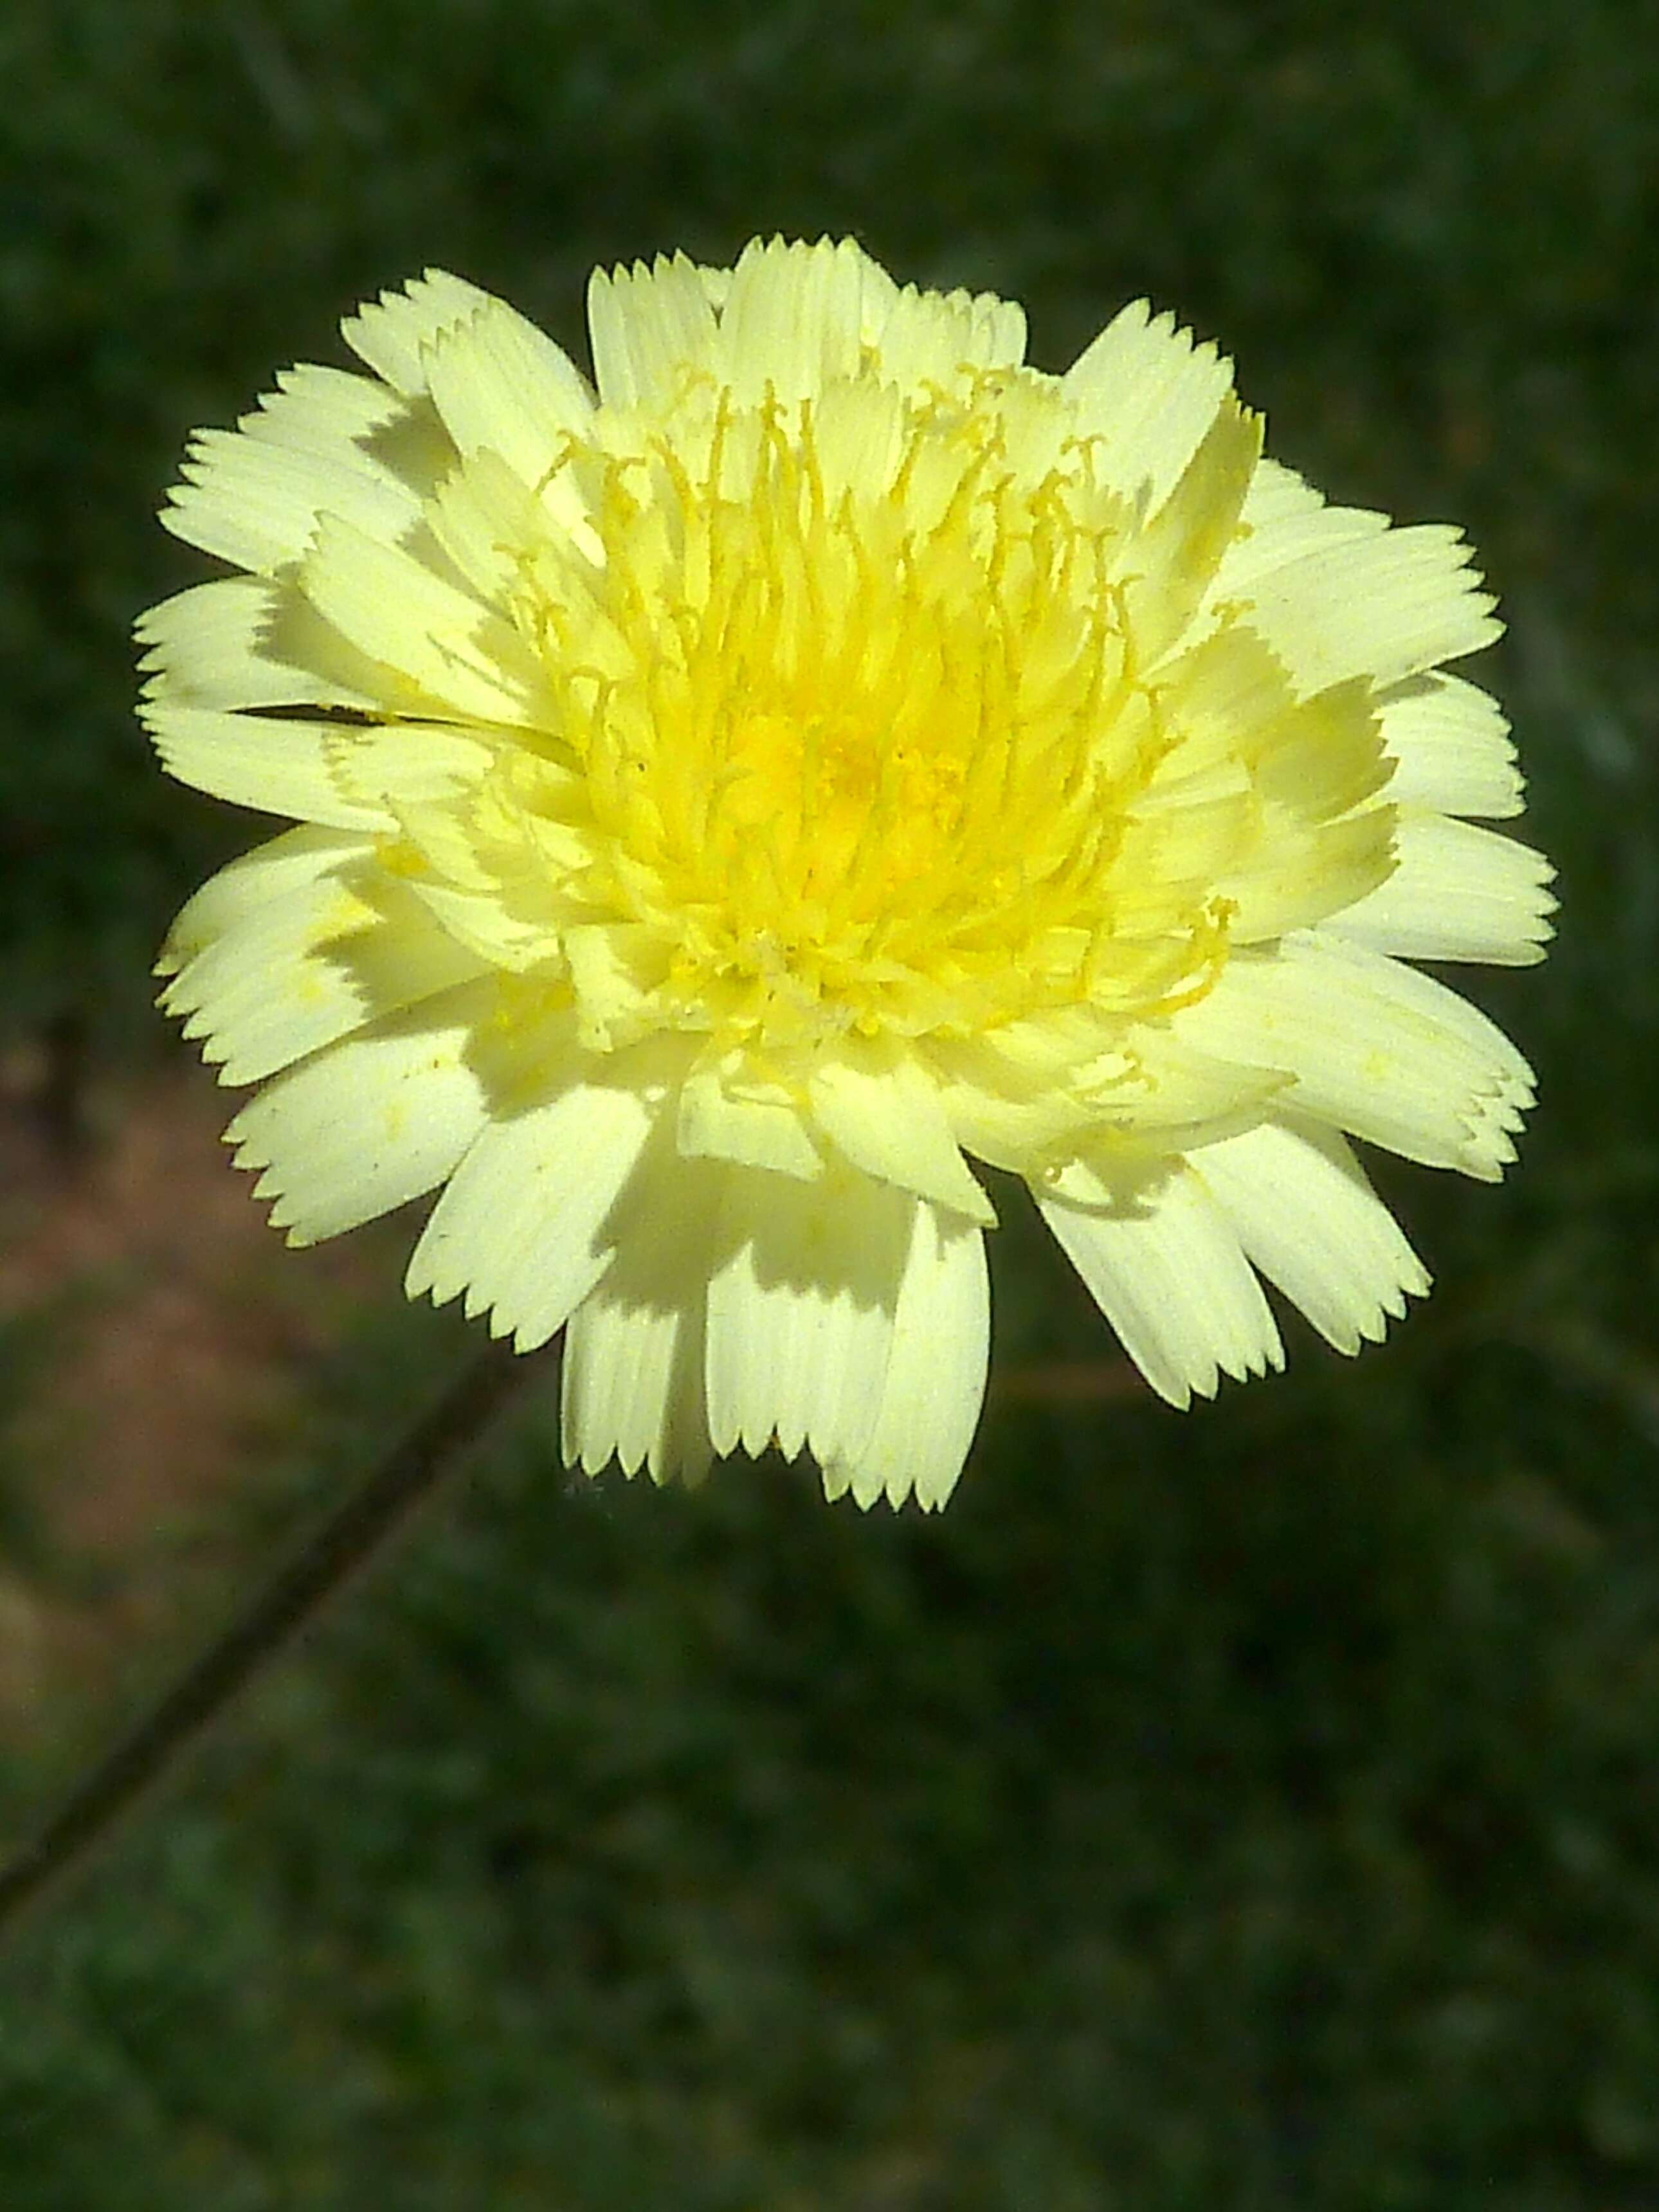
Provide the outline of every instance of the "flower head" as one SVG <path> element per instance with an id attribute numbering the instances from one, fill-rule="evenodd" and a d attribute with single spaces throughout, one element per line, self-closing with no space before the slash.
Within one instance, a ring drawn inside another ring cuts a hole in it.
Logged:
<path id="1" fill-rule="evenodd" d="M 563 1425 L 571 1460 L 695 1476 L 714 1452 L 810 1449 L 832 1492 L 942 1503 L 972 1439 L 986 1374 L 988 1201 L 973 1159 L 1020 1176 L 1144 1375 L 1173 1404 L 1283 1361 L 1264 1276 L 1345 1352 L 1375 1337 L 1428 1279 L 1354 1158 L 1347 1137 L 1495 1179 L 1531 1092 L 1526 1064 L 1483 1015 L 1401 958 L 1529 962 L 1546 937 L 1548 868 L 1523 846 L 1462 819 L 1517 812 L 1521 788 L 1497 707 L 1442 666 L 1498 634 L 1458 534 L 1335 507 L 1270 459 L 1217 353 L 1134 305 L 1058 378 L 1026 367 L 1022 313 L 996 298 L 902 290 L 855 245 L 766 243 L 717 270 L 676 258 L 593 278 L 593 380 L 501 301 L 434 271 L 344 325 L 366 373 L 298 368 L 233 432 L 199 434 L 164 520 L 241 572 L 190 589 L 146 616 L 146 720 L 167 767 L 205 791 L 297 821 L 198 892 L 164 949 L 165 1000 L 231 1083 L 263 1085 L 228 1133 L 293 1243 L 314 1242 L 437 1189 L 407 1273 L 410 1294 L 456 1297 L 526 1349 L 568 1324 Z"/>

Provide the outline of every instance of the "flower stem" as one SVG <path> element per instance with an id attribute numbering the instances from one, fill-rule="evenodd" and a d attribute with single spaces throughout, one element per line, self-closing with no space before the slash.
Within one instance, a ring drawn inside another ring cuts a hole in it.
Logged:
<path id="1" fill-rule="evenodd" d="M 0 1931 L 5 1931 L 46 1889 L 76 1870 L 145 1790 L 174 1765 L 254 1674 L 308 1625 L 352 1572 L 369 1560 L 413 1507 L 481 1437 L 519 1379 L 540 1364 L 515 1356 L 505 1343 L 492 1342 L 470 1363 L 382 1462 L 182 1673 L 153 1706 L 85 1772 L 35 1836 L 0 1868 Z"/>

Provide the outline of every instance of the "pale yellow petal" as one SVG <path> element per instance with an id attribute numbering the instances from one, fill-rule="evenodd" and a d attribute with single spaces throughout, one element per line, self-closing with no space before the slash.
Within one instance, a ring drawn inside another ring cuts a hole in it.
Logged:
<path id="1" fill-rule="evenodd" d="M 345 720 L 326 728 L 326 744 L 333 773 L 341 788 L 365 805 L 386 811 L 389 819 L 401 821 L 410 809 L 450 802 L 477 787 L 497 756 L 487 737 L 464 725 L 425 720 L 357 725 Z"/>
<path id="2" fill-rule="evenodd" d="M 1506 718 L 1491 696 L 1460 678 L 1438 671 L 1412 678 L 1384 691 L 1377 702 L 1384 745 L 1396 764 L 1389 796 L 1400 804 L 1433 807 L 1449 814 L 1493 819 L 1510 818 L 1522 811 L 1522 787 Z"/>
<path id="3" fill-rule="evenodd" d="M 532 655 L 508 620 L 400 548 L 380 543 L 343 522 L 325 517 L 298 574 L 299 586 L 315 611 L 382 672 L 384 702 L 400 711 L 454 715 L 490 722 L 525 725 L 547 711 L 544 679 Z"/>
<path id="4" fill-rule="evenodd" d="M 737 1165 L 762 1168 L 808 1182 L 823 1173 L 824 1158 L 808 1133 L 808 1121 L 794 1103 L 783 1097 L 767 1098 L 747 1096 L 729 1087 L 719 1066 L 708 1066 L 697 1070 L 683 1085 L 678 1108 L 677 1145 L 682 1157 L 723 1159 Z"/>
<path id="5" fill-rule="evenodd" d="M 1083 1086 L 1084 1094 L 1116 1125 L 1152 1144 L 1162 1130 L 1178 1136 L 1182 1149 L 1199 1139 L 1198 1133 L 1231 1121 L 1241 1111 L 1256 1120 L 1264 1104 L 1281 1095 L 1285 1079 L 1264 1057 L 1233 1053 L 1222 1058 L 1197 1046 L 1185 1015 L 1136 1024 L 1124 1039 L 1124 1069 L 1111 1064 Z"/>
<path id="6" fill-rule="evenodd" d="M 427 504 L 426 519 L 435 540 L 471 589 L 485 600 L 509 605 L 522 590 L 527 549 L 536 549 L 536 573 L 542 586 L 591 611 L 594 607 L 592 577 L 607 558 L 572 469 L 552 467 L 535 487 L 528 484 L 497 454 L 480 447 L 454 470 Z"/>
<path id="7" fill-rule="evenodd" d="M 826 1492 L 833 1498 L 848 1491 L 863 1507 L 883 1496 L 896 1507 L 912 1494 L 925 1511 L 944 1505 L 958 1478 L 977 1427 L 984 1398 L 989 1354 L 989 1285 L 983 1235 L 977 1226 L 923 1202 L 917 1206 L 895 1310 L 885 1378 L 874 1426 L 857 1454 L 828 1456 L 822 1463 Z"/>
<path id="8" fill-rule="evenodd" d="M 1075 1206 L 1040 1186 L 1034 1193 L 1042 1215 L 1136 1364 L 1156 1393 L 1178 1408 L 1186 1408 L 1193 1394 L 1213 1396 L 1223 1372 L 1240 1379 L 1283 1366 L 1283 1352 L 1276 1325 L 1233 1225 L 1202 1184 L 1178 1162 L 1163 1173 L 1127 1182 L 1113 1206 Z"/>
<path id="9" fill-rule="evenodd" d="M 332 883 L 373 855 L 375 846 L 371 837 L 307 825 L 291 830 L 243 854 L 209 878 L 179 912 L 155 965 L 158 975 L 174 975 L 233 927 L 253 921 L 265 906 L 301 890 L 313 891 L 325 878 Z"/>
<path id="10" fill-rule="evenodd" d="M 1150 666 L 1186 637 L 1232 538 L 1260 451 L 1261 422 L 1225 394 L 1189 462 L 1149 522 L 1125 541 L 1119 557 L 1123 602 L 1137 655 Z"/>
<path id="11" fill-rule="evenodd" d="M 602 404 L 613 408 L 664 408 L 673 402 L 686 370 L 724 369 L 725 356 L 716 317 L 700 274 L 682 253 L 672 257 L 594 273 L 589 286 L 588 311 L 595 381 Z"/>
<path id="12" fill-rule="evenodd" d="M 1223 571 L 1215 588 L 1243 605 L 1242 619 L 1259 633 L 1285 665 L 1298 691 L 1306 694 L 1359 675 L 1387 685 L 1491 644 L 1502 632 L 1468 545 L 1456 529 L 1437 524 L 1378 531 L 1309 550 L 1241 586 Z"/>
<path id="13" fill-rule="evenodd" d="M 1074 1156 L 1091 1134 L 1107 1130 L 1138 1158 L 1157 1158 L 1250 1125 L 1290 1083 L 1284 1071 L 1256 1065 L 1240 1054 L 1219 1057 L 1194 1049 L 1177 1019 L 1123 1025 L 1121 1021 L 1055 1022 L 1056 1044 L 1052 1055 L 1039 1049 L 1043 1023 L 1014 1025 L 991 1036 L 935 1042 L 928 1055 L 942 1079 L 941 1098 L 959 1141 L 973 1157 L 1026 1176 L 1037 1176 L 1054 1159 Z"/>
<path id="14" fill-rule="evenodd" d="M 341 324 L 342 333 L 354 351 L 394 390 L 409 398 L 427 392 L 426 349 L 441 332 L 488 303 L 491 296 L 467 281 L 438 270 L 430 269 L 400 289 L 385 291 Z"/>
<path id="15" fill-rule="evenodd" d="M 712 1274 L 709 1290 L 706 1388 L 711 1439 L 717 1453 L 741 1448 L 756 1456 L 774 1442 L 787 1458 L 809 1446 L 817 1461 L 857 1455 L 871 1431 L 879 1403 L 915 1203 L 906 1195 L 843 1169 L 810 1184 L 738 1169 L 727 1178 L 721 1219 L 727 1256 Z"/>
<path id="16" fill-rule="evenodd" d="M 1513 1136 L 1533 1096 L 1532 1073 L 1519 1052 L 1485 1016 L 1440 983 L 1415 969 L 1316 933 L 1286 939 L 1276 953 L 1235 953 L 1211 994 L 1179 1018 L 1183 1036 L 1200 1049 L 1223 1058 L 1235 1053 L 1282 1067 L 1296 1079 L 1286 1102 L 1291 1107 L 1425 1164 L 1454 1167 L 1484 1180 L 1497 1180 L 1514 1155 Z"/>
<path id="17" fill-rule="evenodd" d="M 1061 389 L 1077 409 L 1079 434 L 1089 440 L 1090 465 L 1099 482 L 1127 500 L 1154 512 L 1165 501 L 1210 432 L 1232 386 L 1232 366 L 1211 343 L 1199 344 L 1166 313 L 1153 317 L 1148 302 L 1141 299 L 1121 309 L 1061 380 Z"/>
<path id="18" fill-rule="evenodd" d="M 562 1433 L 565 1459 L 595 1474 L 613 1457 L 629 1475 L 646 1466 L 656 1481 L 699 1480 L 712 1456 L 704 1387 L 707 1302 L 710 1277 L 717 1260 L 717 1224 L 730 1169 L 720 1162 L 679 1160 L 667 1146 L 653 1147 L 616 1212 L 616 1257 L 607 1272 L 571 1316 L 564 1348 Z"/>
<path id="19" fill-rule="evenodd" d="M 293 1245 L 310 1244 L 345 1231 L 430 1191 L 448 1176 L 486 1126 L 487 1100 L 467 1054 L 477 1022 L 488 1015 L 492 987 L 477 982 L 357 1032 L 270 1083 L 239 1113 L 226 1133 L 239 1167 L 260 1170 L 254 1195 L 277 1200 L 271 1217 Z"/>
<path id="20" fill-rule="evenodd" d="M 1558 903 L 1548 890 L 1555 870 L 1540 854 L 1504 835 L 1433 812 L 1402 808 L 1396 826 L 1396 865 L 1392 873 L 1357 902 L 1330 916 L 1327 926 L 1334 934 L 1380 952 L 1411 958 L 1525 965 L 1541 960 L 1552 930 L 1548 918 Z"/>
<path id="21" fill-rule="evenodd" d="M 818 397 L 831 382 L 853 376 L 862 360 L 863 301 L 863 257 L 851 241 L 811 245 L 773 240 L 746 246 L 735 269 L 720 322 L 732 387 L 746 400 L 759 402 L 770 389 L 785 404 Z"/>
<path id="22" fill-rule="evenodd" d="M 1330 821 L 1394 787 L 1370 686 L 1357 678 L 1298 699 L 1289 688 L 1284 669 L 1265 645 L 1247 629 L 1229 628 L 1214 633 L 1170 665 L 1156 689 L 1160 716 L 1177 741 L 1159 769 L 1144 803 L 1156 805 L 1164 795 L 1189 803 L 1189 787 L 1197 782 L 1199 798 L 1215 789 L 1229 769 L 1245 788 L 1284 812 L 1309 822 Z"/>
<path id="23" fill-rule="evenodd" d="M 878 352 L 882 374 L 903 383 L 971 383 L 977 371 L 1014 369 L 1023 364 L 1027 339 L 1026 317 L 1018 304 L 993 295 L 958 289 L 942 295 L 908 285 L 898 288 L 874 284 L 867 260 L 861 273 L 865 337 Z"/>
<path id="24" fill-rule="evenodd" d="M 846 1045 L 818 1059 L 809 1077 L 808 1095 L 816 1124 L 851 1163 L 869 1174 L 986 1226 L 995 1226 L 995 1211 L 963 1159 L 932 1079 L 905 1047 L 875 1041 L 867 1046 Z"/>
<path id="25" fill-rule="evenodd" d="M 426 362 L 430 393 L 442 422 L 463 457 L 485 449 L 498 455 L 526 487 L 537 490 L 558 462 L 571 438 L 584 435 L 591 422 L 594 402 L 575 366 L 554 342 L 504 302 L 491 299 L 463 321 L 437 333 L 427 347 Z"/>
<path id="26" fill-rule="evenodd" d="M 409 1295 L 442 1304 L 464 1291 L 467 1317 L 488 1312 L 492 1335 L 512 1335 L 516 1349 L 526 1350 L 547 1340 L 598 1282 L 612 1259 L 607 1218 L 638 1160 L 651 1127 L 653 1109 L 648 1097 L 621 1082 L 594 1079 L 601 1073 L 577 1055 L 572 1037 L 569 1050 L 580 1073 L 546 1102 L 493 1118 L 448 1183 L 411 1258 L 405 1285 Z"/>
<path id="27" fill-rule="evenodd" d="M 375 452 L 375 439 L 406 418 L 407 404 L 383 385 L 341 371 L 310 365 L 286 373 L 257 412 L 242 418 L 236 430 L 197 432 L 188 448 L 182 474 L 159 519 L 187 543 L 258 574 L 271 574 L 302 556 L 322 514 L 335 515 L 371 535 L 395 541 L 418 526 L 425 486 L 406 480 Z"/>
<path id="28" fill-rule="evenodd" d="M 1219 872 L 1216 890 L 1230 902 L 1229 938 L 1237 946 L 1257 945 L 1320 923 L 1337 927 L 1388 884 L 1395 864 L 1392 810 L 1374 807 L 1340 820 L 1311 824 L 1281 823 L 1245 866 Z"/>
<path id="29" fill-rule="evenodd" d="M 547 911 L 525 910 L 532 903 L 512 895 L 521 887 L 495 878 L 476 890 L 417 876 L 411 878 L 410 890 L 442 931 L 480 961 L 511 975 L 540 969 L 552 976 L 559 975 L 561 945 L 557 922 Z"/>
<path id="30" fill-rule="evenodd" d="M 253 878 L 253 894 L 237 902 L 235 885 L 216 878 L 218 926 L 210 940 L 180 965 L 162 999 L 166 1012 L 184 1018 L 185 1036 L 200 1039 L 204 1059 L 220 1064 L 222 1082 L 255 1082 L 386 1013 L 424 1000 L 479 974 L 484 963 L 429 919 L 405 885 L 357 866 L 315 872 L 296 868 L 279 889 L 269 867 Z M 200 893 L 176 923 L 173 945 L 200 941 L 206 910 Z"/>
<path id="31" fill-rule="evenodd" d="M 1274 1121 L 1197 1151 L 1188 1166 L 1231 1223 L 1248 1258 L 1339 1351 L 1351 1354 L 1365 1341 L 1381 1341 L 1389 1319 L 1404 1316 L 1407 1296 L 1425 1295 L 1430 1280 L 1392 1215 L 1376 1197 L 1350 1147 L 1336 1131 L 1306 1121 Z"/>
<path id="32" fill-rule="evenodd" d="M 1024 1173 L 1048 1152 L 1079 1136 L 1099 1118 L 1095 1106 L 1079 1098 L 1059 1070 L 1046 1081 L 1027 1079 L 980 1037 L 930 1040 L 926 1055 L 939 1085 L 940 1102 L 955 1139 L 967 1153 L 991 1165 Z"/>
<path id="33" fill-rule="evenodd" d="M 225 577 L 187 590 L 148 611 L 135 625 L 135 635 L 148 649 L 140 663 L 147 697 L 207 709 L 307 705 L 371 708 L 380 702 L 371 665 L 345 645 L 288 585 L 259 577 Z"/>
<path id="34" fill-rule="evenodd" d="M 613 924 L 579 924 L 564 931 L 561 947 L 569 963 L 582 1017 L 584 1041 L 598 1050 L 631 1041 L 656 1024 L 656 991 L 668 965 L 673 948 L 660 929 L 650 924 L 619 922 Z"/>
<path id="35" fill-rule="evenodd" d="M 561 1381 L 563 1450 L 567 1462 L 597 1475 L 613 1458 L 629 1476 L 646 1467 L 655 1482 L 693 1485 L 702 1479 L 713 1455 L 704 1401 L 702 1310 L 705 1285 L 686 1284 L 681 1303 L 672 1305 L 625 1299 L 619 1285 L 607 1279 L 577 1310 L 568 1326 Z"/>
<path id="36" fill-rule="evenodd" d="M 1212 597 L 1224 602 L 1248 596 L 1258 581 L 1273 572 L 1308 557 L 1322 556 L 1340 546 L 1381 535 L 1390 527 L 1387 514 L 1332 504 L 1294 471 L 1265 455 L 1258 465 L 1240 516 L 1240 528 L 1217 574 Z"/>
<path id="37" fill-rule="evenodd" d="M 140 715 L 164 767 L 180 780 L 218 799 L 326 826 L 370 831 L 395 830 L 395 818 L 383 808 L 350 794 L 337 779 L 331 760 L 331 725 L 326 721 L 220 711 L 150 700 L 141 706 Z"/>

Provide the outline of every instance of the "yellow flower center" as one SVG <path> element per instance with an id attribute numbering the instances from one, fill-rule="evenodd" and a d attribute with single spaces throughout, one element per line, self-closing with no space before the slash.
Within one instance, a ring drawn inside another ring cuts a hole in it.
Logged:
<path id="1" fill-rule="evenodd" d="M 525 560 L 518 617 L 540 644 L 559 705 L 559 735 L 584 782 L 595 833 L 572 889 L 590 916 L 628 929 L 628 963 L 650 991 L 656 1019 L 740 1043 L 783 1044 L 845 1032 L 966 1032 L 1058 1005 L 1133 1000 L 1138 1012 L 1206 984 L 1220 956 L 1225 914 L 1190 884 L 1147 926 L 1144 894 L 1132 936 L 1119 933 L 1113 874 L 1128 823 L 1172 742 L 1142 681 L 1112 564 L 1131 520 L 1096 484 L 1052 386 L 1028 375 L 979 374 L 959 391 L 902 395 L 873 380 L 833 388 L 821 401 L 739 407 L 724 391 L 689 380 L 681 408 L 645 435 L 616 423 L 613 446 L 572 453 L 599 557 L 550 550 Z M 1046 468 L 1017 463 L 1003 416 L 1009 405 L 1051 410 Z"/>

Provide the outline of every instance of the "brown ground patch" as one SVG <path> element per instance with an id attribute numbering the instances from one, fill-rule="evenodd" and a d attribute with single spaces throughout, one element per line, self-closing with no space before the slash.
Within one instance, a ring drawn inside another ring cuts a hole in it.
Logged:
<path id="1" fill-rule="evenodd" d="M 0 1558 L 0 1726 L 25 1724 L 66 1676 L 101 1678 L 130 1638 L 171 1616 L 223 1548 L 214 1538 L 217 1503 L 277 1439 L 312 1370 L 362 1297 L 386 1290 L 384 1249 L 352 1241 L 301 1255 L 286 1252 L 219 1139 L 233 1104 L 201 1070 L 186 1065 L 149 1075 L 97 1103 L 101 1137 L 73 1159 L 55 1153 L 34 1109 L 27 1066 L 14 1065 L 0 1082 L 0 1326 L 12 1332 L 11 1389 L 0 1413 L 0 1470 L 33 1531 L 38 1571 Z"/>
<path id="2" fill-rule="evenodd" d="M 97 1139 L 70 1156 L 52 1145 L 38 1065 L 21 1055 L 0 1063 L 0 1330 L 13 1334 L 9 1388 L 0 1403 L 0 1486 L 15 1500 L 34 1543 L 18 1547 L 0 1522 L 0 1733 L 27 1732 L 62 1687 L 96 1704 L 125 1654 L 166 1629 L 228 1566 L 226 1497 L 270 1462 L 324 1357 L 366 1298 L 394 1296 L 404 1229 L 369 1230 L 311 1251 L 288 1252 L 220 1140 L 235 1101 L 193 1062 L 130 1079 L 90 1103 Z M 1140 1394 L 1133 1370 L 1103 1345 L 1100 1360 L 1005 1370 L 993 1380 L 993 1402 L 1096 1402 Z M 223 1606 L 214 1589 L 210 1619 Z"/>

